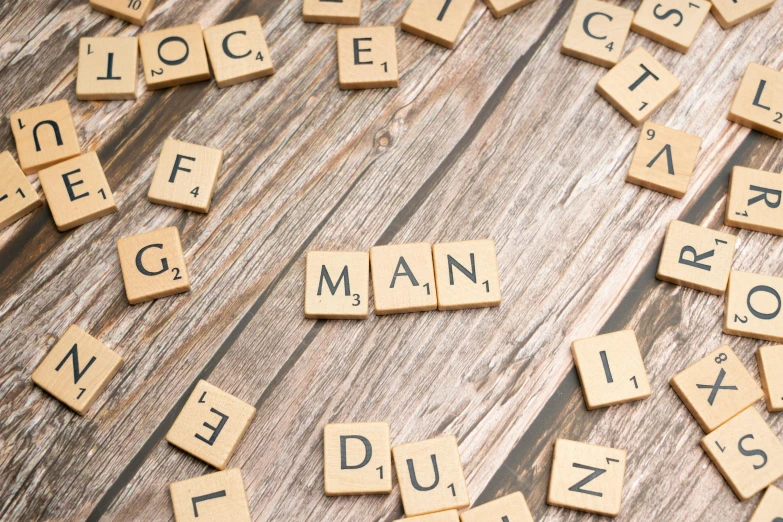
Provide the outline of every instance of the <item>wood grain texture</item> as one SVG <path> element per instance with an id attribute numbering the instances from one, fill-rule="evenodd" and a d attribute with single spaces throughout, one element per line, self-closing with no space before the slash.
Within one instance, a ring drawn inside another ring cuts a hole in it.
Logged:
<path id="1" fill-rule="evenodd" d="M 606 70 L 558 53 L 573 7 L 571 0 L 539 0 L 497 20 L 478 2 L 453 52 L 397 30 L 400 87 L 349 93 L 338 88 L 335 26 L 302 23 L 301 2 L 160 0 L 143 29 L 92 11 L 84 0 L 0 4 L 0 110 L 4 114 L 63 98 L 70 102 L 83 151 L 97 150 L 120 211 L 66 233 L 58 232 L 45 206 L 0 232 L 0 441 L 0 520 L 173 520 L 168 484 L 207 473 L 208 466 L 165 443 L 165 436 L 199 378 L 249 402 L 259 410 L 230 464 L 242 470 L 253 520 L 392 521 L 403 516 L 397 487 L 389 496 L 327 497 L 323 494 L 322 429 L 327 422 L 389 421 L 392 445 L 456 434 L 473 505 L 522 490 L 537 521 L 593 519 L 545 504 L 554 439 L 560 437 L 629 450 L 621 521 L 747 520 L 760 499 L 740 503 L 699 446 L 701 430 L 666 382 L 672 375 L 727 342 L 755 375 L 754 352 L 764 342 L 722 334 L 723 299 L 654 279 L 666 224 L 674 218 L 738 235 L 734 269 L 783 276 L 783 237 L 722 227 L 732 165 L 783 172 L 781 142 L 728 121 L 726 115 L 748 61 L 783 68 L 783 3 L 725 32 L 710 16 L 686 56 L 631 33 L 624 49 L 645 48 L 683 83 L 651 120 L 704 138 L 689 191 L 681 201 L 623 182 L 639 132 L 593 91 Z M 454 241 L 490 237 L 496 242 L 503 301 L 500 308 L 369 317 L 362 321 L 314 321 L 303 318 L 304 261 L 307 250 L 367 250 L 375 244 Z M 221 90 L 211 81 L 141 94 L 137 101 L 79 102 L 74 93 L 80 36 L 124 36 L 197 22 L 204 26 L 259 14 L 276 67 L 274 76 Z M 127 362 L 83 419 L 32 385 L 30 374 L 70 323 L 85 327 Z M 654 392 L 648 400 L 587 412 L 568 348 L 572 340 L 629 328 L 636 331 Z M 180 228 L 192 292 L 132 307 L 126 304 L 115 239 L 169 226 Z M 225 150 L 225 162 L 209 215 L 152 205 L 145 196 L 164 140 L 169 137 Z M 376 0 L 364 2 L 362 25 L 399 25 L 407 0 Z M 15 150 L 9 125 L 0 131 L 0 150 Z M 783 434 L 783 419 L 763 411 L 775 434 Z"/>

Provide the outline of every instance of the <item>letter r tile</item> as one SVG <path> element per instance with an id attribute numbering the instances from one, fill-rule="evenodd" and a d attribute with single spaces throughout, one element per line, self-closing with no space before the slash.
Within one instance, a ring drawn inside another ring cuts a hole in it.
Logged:
<path id="1" fill-rule="evenodd" d="M 392 487 L 391 457 L 389 424 L 385 422 L 326 424 L 324 428 L 324 477 L 325 495 L 330 496 L 391 493 Z"/>

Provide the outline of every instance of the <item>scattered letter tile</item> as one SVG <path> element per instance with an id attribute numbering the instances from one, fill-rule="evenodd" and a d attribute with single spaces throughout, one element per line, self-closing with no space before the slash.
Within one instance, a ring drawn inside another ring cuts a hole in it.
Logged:
<path id="1" fill-rule="evenodd" d="M 516 10 L 532 2 L 534 0 L 483 0 L 495 18 L 499 18 Z"/>
<path id="2" fill-rule="evenodd" d="M 385 422 L 326 424 L 324 428 L 324 476 L 325 494 L 329 496 L 390 493 L 392 489 L 391 466 L 391 456 L 389 424 Z"/>
<path id="3" fill-rule="evenodd" d="M 402 30 L 453 50 L 464 26 L 475 4 L 475 0 L 449 0 L 442 2 L 427 0 L 412 0 L 401 22 Z"/>
<path id="4" fill-rule="evenodd" d="M 147 19 L 155 3 L 155 0 L 90 0 L 91 7 L 95 10 L 126 21 L 136 25 L 143 26 Z"/>
<path id="5" fill-rule="evenodd" d="M 469 510 L 464 512 L 460 516 L 461 522 L 534 522 L 526 501 L 521 492 L 516 492 L 479 506 L 475 506 Z"/>
<path id="6" fill-rule="evenodd" d="M 643 0 L 635 15 L 631 29 L 635 32 L 681 53 L 687 53 L 711 8 L 712 4 L 705 0 Z"/>
<path id="7" fill-rule="evenodd" d="M 589 410 L 642 399 L 650 397 L 651 391 L 643 361 L 634 331 L 625 330 L 574 341 L 572 345 L 572 354 L 580 377 L 586 405 Z"/>
<path id="8" fill-rule="evenodd" d="M 378 246 L 370 248 L 370 256 L 375 312 L 379 315 L 407 312 L 434 310 L 437 308 L 437 297 L 432 256 L 432 246 L 428 243 L 413 243 L 411 244 Z"/>
<path id="9" fill-rule="evenodd" d="M 76 325 L 71 325 L 32 374 L 32 381 L 80 415 L 85 414 L 123 364 L 123 359 L 96 339 L 89 335 Z"/>
<path id="10" fill-rule="evenodd" d="M 731 271 L 726 299 L 726 306 L 724 318 L 724 332 L 728 334 L 754 338 L 777 342 L 783 342 L 783 278 L 736 271 Z"/>
<path id="11" fill-rule="evenodd" d="M 597 0 L 578 0 L 561 46 L 560 53 L 570 56 L 607 68 L 614 66 L 619 62 L 631 24 L 634 14 L 632 10 Z"/>
<path id="12" fill-rule="evenodd" d="M 602 96 L 636 127 L 643 122 L 679 89 L 681 83 L 672 74 L 643 48 L 637 48 L 629 54 L 596 83 L 596 91 Z"/>
<path id="13" fill-rule="evenodd" d="M 555 443 L 551 475 L 547 501 L 550 505 L 609 516 L 617 516 L 620 511 L 626 461 L 626 451 L 590 444 L 562 439 L 558 439 Z"/>
<path id="14" fill-rule="evenodd" d="M 413 517 L 408 517 L 395 521 L 398 522 L 461 522 L 457 510 L 449 510 Z"/>
<path id="15" fill-rule="evenodd" d="M 90 152 L 39 171 L 39 179 L 58 230 L 66 231 L 117 211 L 117 206 L 96 152 Z"/>
<path id="16" fill-rule="evenodd" d="M 773 485 L 770 485 L 761 500 L 749 522 L 780 522 L 783 518 L 783 491 Z"/>
<path id="17" fill-rule="evenodd" d="M 42 205 L 42 201 L 8 150 L 0 154 L 0 230 L 1 230 Z"/>
<path id="18" fill-rule="evenodd" d="M 676 375 L 670 380 L 670 384 L 704 431 L 709 433 L 760 399 L 763 393 L 753 378 L 729 346 L 723 346 Z"/>
<path id="19" fill-rule="evenodd" d="M 680 221 L 674 220 L 668 224 L 657 274 L 657 279 L 717 295 L 723 295 L 726 289 L 733 260 L 736 236 Z"/>
<path id="20" fill-rule="evenodd" d="M 334 252 L 311 251 L 307 253 L 306 264 L 305 291 L 305 317 L 313 319 L 362 319 L 368 317 L 369 275 L 369 256 L 367 252 Z"/>
<path id="21" fill-rule="evenodd" d="M 207 28 L 203 33 L 206 47 L 218 87 L 225 87 L 271 75 L 274 73 L 274 68 L 264 35 L 259 16 L 251 16 Z"/>
<path id="22" fill-rule="evenodd" d="M 167 139 L 164 143 L 147 198 L 154 203 L 206 213 L 208 212 L 223 160 L 223 150 L 216 149 L 171 139 Z"/>
<path id="23" fill-rule="evenodd" d="M 139 37 L 139 41 L 144 73 L 148 89 L 152 90 L 191 83 L 210 79 L 210 74 L 201 26 L 196 24 L 143 33 Z"/>
<path id="24" fill-rule="evenodd" d="M 77 98 L 81 100 L 114 100 L 137 99 L 136 91 L 138 74 L 138 39 L 134 37 L 81 37 L 80 42 L 76 90 Z"/>
<path id="25" fill-rule="evenodd" d="M 696 136 L 647 121 L 643 125 L 641 134 L 634 153 L 626 180 L 631 183 L 675 197 L 682 198 L 685 194 L 690 183 L 702 141 L 701 137 Z"/>
<path id="26" fill-rule="evenodd" d="M 729 120 L 779 139 L 783 138 L 783 73 L 756 63 L 750 62 L 746 69 L 728 115 Z"/>
<path id="27" fill-rule="evenodd" d="M 240 469 L 235 468 L 213 473 L 170 484 L 170 490 L 175 518 L 176 522 L 251 522 L 250 514 L 243 480 Z"/>
<path id="28" fill-rule="evenodd" d="M 733 166 L 726 208 L 725 225 L 778 235 L 783 235 L 783 180 L 783 174 L 762 171 L 738 166 Z"/>
<path id="29" fill-rule="evenodd" d="M 756 355 L 768 410 L 772 412 L 783 410 L 783 345 L 776 345 L 772 346 L 763 346 L 758 349 Z"/>
<path id="30" fill-rule="evenodd" d="M 462 467 L 456 437 L 450 435 L 432 439 L 395 446 L 392 450 L 405 516 L 410 517 L 469 506 L 470 502 Z"/>
<path id="31" fill-rule="evenodd" d="M 750 407 L 701 439 L 701 445 L 740 500 L 746 500 L 769 485 L 783 475 L 783 445 L 764 420 L 754 408 Z"/>
<path id="32" fill-rule="evenodd" d="M 338 66 L 340 89 L 356 89 L 398 87 L 398 71 L 395 28 L 391 26 L 384 27 L 370 27 L 342 28 L 337 30 Z"/>
<path id="33" fill-rule="evenodd" d="M 14 113 L 9 117 L 18 152 L 19 162 L 25 174 L 32 174 L 44 168 L 81 154 L 80 146 L 68 102 L 63 100 Z"/>
<path id="34" fill-rule="evenodd" d="M 769 9 L 773 4 L 775 0 L 712 0 L 712 15 L 725 30 L 748 19 L 757 14 Z"/>
<path id="35" fill-rule="evenodd" d="M 344 24 L 359 24 L 361 17 L 361 0 L 343 0 L 339 1 L 331 0 L 303 0 L 303 21 L 308 22 Z"/>
<path id="36" fill-rule="evenodd" d="M 130 304 L 137 304 L 155 299 L 189 291 L 190 285 L 178 230 L 176 227 L 169 227 L 117 240 L 117 246 L 127 297 Z"/>
<path id="37" fill-rule="evenodd" d="M 433 244 L 433 255 L 439 310 L 449 310 L 498 306 L 501 301 L 501 296 L 495 245 L 492 239 L 446 243 Z"/>

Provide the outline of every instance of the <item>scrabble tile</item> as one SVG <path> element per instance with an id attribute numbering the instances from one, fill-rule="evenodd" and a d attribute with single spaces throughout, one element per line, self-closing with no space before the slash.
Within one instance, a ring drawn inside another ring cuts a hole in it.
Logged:
<path id="1" fill-rule="evenodd" d="M 535 0 L 484 0 L 484 1 L 488 8 L 495 18 L 499 18 L 529 4 Z"/>
<path id="2" fill-rule="evenodd" d="M 705 432 L 711 432 L 727 421 L 759 400 L 763 395 L 762 391 L 729 346 L 724 345 L 676 375 L 670 380 L 670 384 Z"/>
<path id="3" fill-rule="evenodd" d="M 412 0 L 401 22 L 401 29 L 407 32 L 450 49 L 454 48 L 461 32 L 475 4 L 475 0 L 448 0 L 444 3 L 427 0 Z"/>
<path id="4" fill-rule="evenodd" d="M 563 439 L 557 439 L 555 443 L 547 503 L 554 506 L 610 516 L 617 516 L 620 511 L 626 461 L 626 451 L 617 449 Z"/>
<path id="5" fill-rule="evenodd" d="M 465 481 L 456 438 L 452 434 L 428 440 L 395 446 L 392 450 L 405 516 L 410 517 L 469 506 L 470 500 Z"/>
<path id="6" fill-rule="evenodd" d="M 712 4 L 706 0 L 643 0 L 634 17 L 631 29 L 635 32 L 681 53 L 687 53 L 703 24 L 711 8 Z"/>
<path id="7" fill-rule="evenodd" d="M 370 27 L 342 28 L 337 30 L 338 66 L 340 89 L 356 89 L 398 87 L 398 70 L 395 27 L 391 26 L 384 27 Z"/>
<path id="8" fill-rule="evenodd" d="M 148 89 L 153 90 L 211 79 L 201 26 L 197 24 L 183 26 L 143 33 L 139 37 L 139 42 L 145 78 Z"/>
<path id="9" fill-rule="evenodd" d="M 432 246 L 428 243 L 413 243 L 411 244 L 377 246 L 370 249 L 370 258 L 375 312 L 379 315 L 407 312 L 434 310 L 437 308 L 437 296 L 432 255 Z"/>
<path id="10" fill-rule="evenodd" d="M 769 485 L 783 475 L 783 445 L 764 420 L 754 408 L 750 407 L 701 439 L 701 446 L 719 470 L 740 500 L 746 500 Z"/>
<path id="11" fill-rule="evenodd" d="M 459 522 L 460 520 L 457 510 L 450 510 L 413 517 L 408 517 L 395 521 L 398 522 Z"/>
<path id="12" fill-rule="evenodd" d="M 138 74 L 138 39 L 134 37 L 81 37 L 80 42 L 76 90 L 77 98 L 81 100 L 114 100 L 137 99 L 136 91 Z"/>
<path id="13" fill-rule="evenodd" d="M 118 371 L 123 363 L 123 358 L 75 325 L 71 325 L 32 374 L 33 382 L 80 415 L 85 414 Z"/>
<path id="14" fill-rule="evenodd" d="M 776 345 L 772 346 L 763 346 L 758 349 L 756 353 L 760 376 L 765 394 L 765 398 L 768 411 L 774 412 L 779 411 L 783 411 L 783 345 Z"/>
<path id="15" fill-rule="evenodd" d="M 308 22 L 345 24 L 359 24 L 361 17 L 361 0 L 303 0 L 303 21 Z"/>
<path id="16" fill-rule="evenodd" d="M 81 154 L 81 150 L 68 102 L 64 100 L 55 102 L 11 114 L 9 118 L 17 148 L 20 165 L 25 174 L 32 174 L 44 168 Z"/>
<path id="17" fill-rule="evenodd" d="M 137 304 L 159 298 L 190 291 L 190 284 L 177 227 L 169 227 L 117 240 L 117 245 L 127 298 L 130 304 Z"/>
<path id="18" fill-rule="evenodd" d="M 155 0 L 90 0 L 90 4 L 93 9 L 99 12 L 118 18 L 136 25 L 143 26 L 155 4 Z"/>
<path id="19" fill-rule="evenodd" d="M 726 299 L 726 306 L 724 318 L 724 332 L 728 334 L 754 338 L 777 342 L 783 342 L 783 312 L 782 308 L 783 284 L 783 278 L 736 271 L 731 271 Z"/>
<path id="20" fill-rule="evenodd" d="M 783 73 L 756 63 L 750 62 L 747 66 L 728 114 L 729 120 L 779 139 L 783 138 Z"/>
<path id="21" fill-rule="evenodd" d="M 499 306 L 501 299 L 495 244 L 492 239 L 433 244 L 433 257 L 439 310 L 447 310 Z"/>
<path id="22" fill-rule="evenodd" d="M 66 231 L 117 211 L 117 206 L 96 152 L 90 152 L 39 171 L 39 179 L 57 228 L 61 231 Z"/>
<path id="23" fill-rule="evenodd" d="M 256 408 L 200 379 L 165 438 L 169 443 L 220 470 L 226 467 L 256 413 Z"/>
<path id="24" fill-rule="evenodd" d="M 572 354 L 580 377 L 586 405 L 589 410 L 642 399 L 649 397 L 651 392 L 644 364 L 634 331 L 625 330 L 574 341 L 572 345 Z"/>
<path id="25" fill-rule="evenodd" d="M 243 479 L 240 469 L 235 468 L 213 473 L 170 484 L 170 490 L 175 518 L 176 522 L 250 522 L 251 520 Z"/>
<path id="26" fill-rule="evenodd" d="M 702 141 L 701 137 L 696 136 L 647 121 L 643 125 L 640 137 L 633 155 L 626 181 L 653 190 L 681 199 L 688 189 Z"/>
<path id="27" fill-rule="evenodd" d="M 749 522 L 779 522 L 783 521 L 783 491 L 773 485 L 770 485 L 761 500 Z"/>
<path id="28" fill-rule="evenodd" d="M 203 146 L 171 139 L 164 142 L 148 195 L 149 200 L 155 203 L 204 213 L 208 212 L 217 182 L 217 178 L 223 162 L 223 150 Z"/>
<path id="29" fill-rule="evenodd" d="M 772 173 L 738 166 L 734 166 L 732 171 L 726 208 L 725 225 L 774 234 L 783 235 L 783 208 L 781 204 L 783 197 L 783 174 Z"/>
<path id="30" fill-rule="evenodd" d="M 534 522 L 526 501 L 521 492 L 515 492 L 500 498 L 479 506 L 475 506 L 469 510 L 462 513 L 460 516 L 460 522 Z"/>
<path id="31" fill-rule="evenodd" d="M 333 252 L 309 251 L 306 258 L 305 299 L 305 317 L 313 319 L 362 319 L 368 317 L 369 287 L 369 256 L 367 252 Z"/>
<path id="32" fill-rule="evenodd" d="M 712 15 L 725 30 L 744 21 L 759 13 L 767 10 L 774 4 L 774 0 L 712 0 Z"/>
<path id="33" fill-rule="evenodd" d="M 1 230 L 42 205 L 42 201 L 35 190 L 29 182 L 22 171 L 8 151 L 3 151 L 0 155 L 0 230 Z"/>
<path id="34" fill-rule="evenodd" d="M 596 91 L 636 127 L 643 122 L 679 89 L 681 83 L 643 48 L 638 48 L 630 53 L 596 83 Z"/>
<path id="35" fill-rule="evenodd" d="M 580 59 L 607 68 L 614 66 L 620 61 L 626 39 L 629 33 L 634 11 L 604 2 L 595 0 L 578 0 L 561 46 L 560 53 Z"/>
<path id="36" fill-rule="evenodd" d="M 668 224 L 657 274 L 657 279 L 717 295 L 723 295 L 727 286 L 735 249 L 736 236 L 680 221 L 674 220 Z"/>
<path id="37" fill-rule="evenodd" d="M 225 87 L 271 75 L 275 72 L 272 60 L 263 32 L 259 16 L 251 16 L 211 27 L 204 30 L 203 35 L 210 62 L 218 87 Z"/>
<path id="38" fill-rule="evenodd" d="M 324 428 L 324 480 L 325 494 L 329 496 L 390 493 L 392 489 L 391 454 L 389 424 L 385 422 L 326 424 Z"/>

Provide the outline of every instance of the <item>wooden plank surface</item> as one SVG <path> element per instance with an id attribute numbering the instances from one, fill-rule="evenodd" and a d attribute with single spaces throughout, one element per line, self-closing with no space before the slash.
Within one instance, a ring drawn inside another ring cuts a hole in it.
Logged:
<path id="1" fill-rule="evenodd" d="M 84 150 L 97 150 L 120 211 L 67 233 L 58 233 L 46 206 L 0 233 L 0 472 L 1 520 L 173 520 L 167 484 L 211 471 L 206 465 L 165 443 L 164 437 L 196 382 L 203 378 L 259 409 L 231 464 L 242 468 L 254 520 L 391 521 L 403 515 L 397 490 L 388 496 L 328 498 L 323 495 L 322 428 L 325 422 L 388 420 L 393 444 L 449 433 L 457 435 L 473 503 L 521 489 L 537 520 L 592 520 L 598 518 L 545 505 L 554 438 L 565 437 L 624 448 L 629 452 L 621 520 L 747 520 L 760 497 L 740 504 L 697 444 L 702 432 L 666 382 L 673 374 L 727 342 L 756 376 L 755 350 L 762 342 L 722 335 L 723 299 L 654 280 L 665 224 L 677 218 L 739 235 L 734 268 L 782 276 L 783 238 L 721 226 L 730 169 L 735 164 L 783 172 L 780 142 L 727 121 L 725 115 L 748 60 L 783 68 L 782 5 L 724 32 L 711 16 L 686 56 L 631 33 L 626 51 L 642 45 L 679 77 L 684 87 L 651 119 L 705 138 L 687 197 L 679 201 L 623 182 L 639 133 L 593 91 L 604 69 L 558 54 L 573 4 L 570 0 L 541 0 L 497 21 L 479 1 L 454 52 L 399 32 L 400 88 L 346 93 L 337 88 L 335 26 L 302 23 L 300 2 L 160 0 L 142 32 L 199 21 L 204 27 L 250 14 L 260 14 L 277 72 L 269 78 L 218 91 L 213 81 L 153 92 L 129 102 L 78 102 L 74 90 L 79 36 L 136 35 L 141 29 L 91 11 L 85 0 L 43 1 L 0 5 L 0 109 L 4 114 L 57 99 L 69 99 Z M 485 237 L 497 242 L 503 298 L 501 308 L 377 317 L 357 322 L 305 320 L 303 316 L 304 253 L 312 249 L 366 249 L 378 243 L 445 241 Z M 626 328 L 636 329 L 654 391 L 649 400 L 586 412 L 569 349 L 571 340 Z M 29 377 L 57 338 L 74 322 L 125 358 L 125 365 L 85 418 L 77 416 L 33 385 Z M 115 245 L 118 238 L 171 225 L 179 226 L 193 289 L 191 293 L 131 307 L 126 302 Z M 226 158 L 209 215 L 149 204 L 146 194 L 162 143 L 167 136 L 223 149 Z M 365 0 L 363 25 L 398 24 L 408 3 L 404 0 Z M 16 151 L 8 124 L 0 133 L 0 150 Z M 777 434 L 783 434 L 783 420 L 763 412 Z"/>

